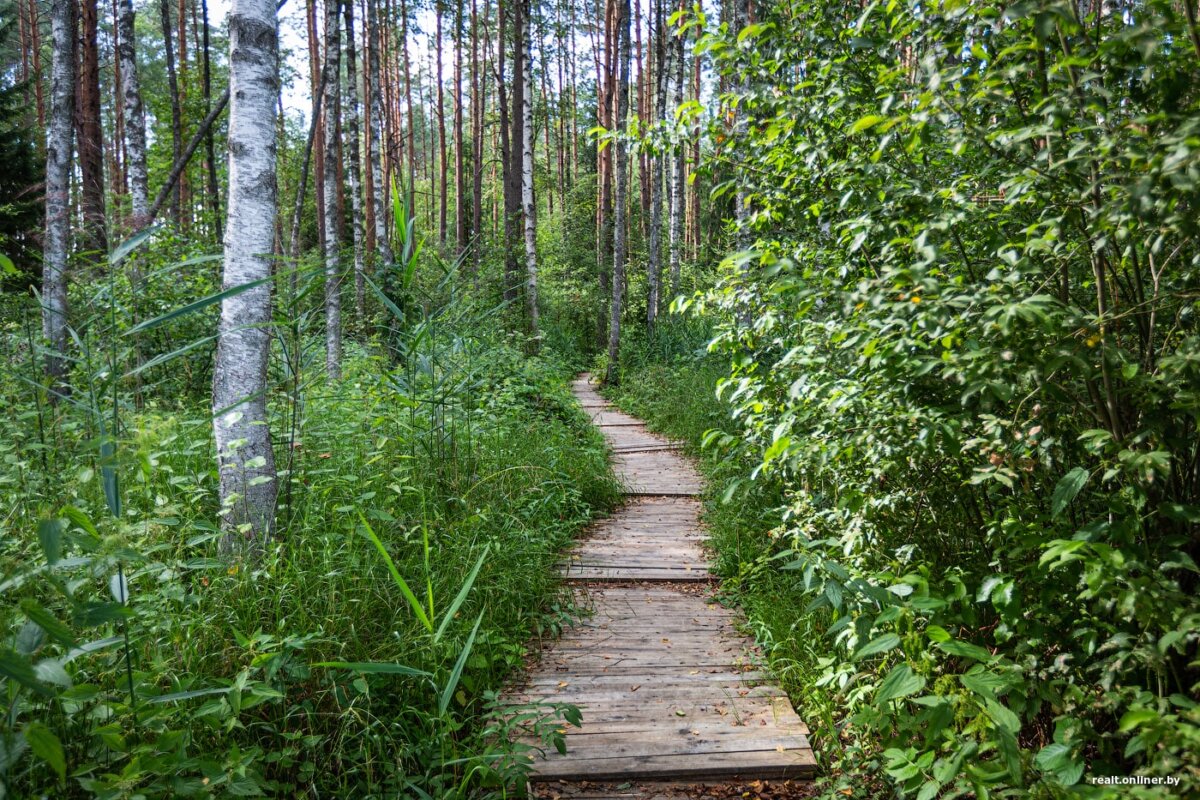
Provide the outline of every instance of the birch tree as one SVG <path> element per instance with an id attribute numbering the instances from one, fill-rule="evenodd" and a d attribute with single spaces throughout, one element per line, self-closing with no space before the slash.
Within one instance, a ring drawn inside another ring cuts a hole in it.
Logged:
<path id="1" fill-rule="evenodd" d="M 684 145 L 681 141 L 675 147 L 670 157 L 669 176 L 671 201 L 668 223 L 670 290 L 673 297 L 679 293 L 683 242 L 683 214 L 686 201 L 685 193 L 687 189 L 684 179 L 685 157 Z M 677 31 L 672 34 L 670 46 L 673 53 L 672 68 L 673 108 L 676 112 L 683 103 L 683 91 L 685 71 L 684 42 L 682 34 Z"/>
<path id="2" fill-rule="evenodd" d="M 70 185 L 75 103 L 75 0 L 53 0 L 50 4 L 52 45 L 51 92 L 46 145 L 45 218 L 42 293 L 43 333 L 49 348 L 45 362 L 45 370 L 56 396 L 62 392 L 66 367 L 65 353 L 67 344 L 67 263 L 70 245 Z"/>
<path id="3" fill-rule="evenodd" d="M 118 20 L 119 40 L 117 53 L 122 77 L 122 97 L 126 151 L 126 170 L 129 179 L 131 210 L 131 228 L 135 231 L 140 229 L 148 222 L 149 200 L 145 114 L 136 55 L 135 15 L 132 0 L 118 0 Z"/>
<path id="4" fill-rule="evenodd" d="M 382 154 L 383 145 L 384 95 L 381 71 L 378 0 L 366 0 L 368 43 L 368 57 L 367 78 L 370 82 L 370 107 L 368 130 L 371 171 L 374 178 L 372 185 L 372 225 L 374 229 L 375 246 L 379 257 L 386 266 L 393 261 L 387 230 L 386 185 L 387 176 L 383 169 Z"/>
<path id="5" fill-rule="evenodd" d="M 344 4 L 344 14 L 346 33 L 346 115 L 347 146 L 349 154 L 349 177 L 351 197 L 352 228 L 354 256 L 355 311 L 360 322 L 365 316 L 364 229 L 362 187 L 362 167 L 360 153 L 359 101 L 353 15 L 354 0 L 348 0 Z"/>
<path id="6" fill-rule="evenodd" d="M 274 0 L 233 0 L 228 22 L 230 44 L 229 189 L 222 283 L 224 291 L 254 283 L 253 288 L 225 297 L 221 303 L 212 405 L 219 472 L 219 488 L 224 514 L 224 551 L 260 549 L 272 531 L 277 493 L 275 465 L 267 414 L 267 371 L 271 334 L 271 267 L 277 209 L 275 116 L 278 96 L 276 11 Z"/>
<path id="7" fill-rule="evenodd" d="M 627 253 L 628 158 L 627 147 L 623 137 L 628 114 L 629 100 L 630 49 L 630 0 L 620 0 L 617 15 L 618 72 L 614 121 L 615 134 L 613 145 L 614 176 L 613 187 L 613 265 L 608 350 L 609 360 L 605 382 L 611 384 L 618 382 L 619 367 L 620 326 L 624 303 L 625 281 L 625 264 Z"/>
<path id="8" fill-rule="evenodd" d="M 333 136 L 337 128 L 337 95 L 340 87 L 339 76 L 340 27 L 339 0 L 325 0 L 325 37 L 326 69 L 330 71 L 324 85 L 324 128 L 326 132 L 323 178 L 324 215 L 325 315 L 326 370 L 331 380 L 341 377 L 341 288 L 339 257 L 340 243 L 338 235 L 339 226 L 337 216 L 339 159 Z"/>
<path id="9" fill-rule="evenodd" d="M 647 312 L 647 328 L 652 333 L 657 320 L 662 272 L 661 258 L 663 187 L 664 152 L 651 153 L 650 168 L 650 225 L 648 235 L 647 281 L 648 285 Z M 651 112 L 660 121 L 666 121 L 666 91 L 668 68 L 665 57 L 668 52 L 665 39 L 664 0 L 654 0 L 653 13 L 655 44 L 654 52 L 658 55 L 653 71 L 653 108 Z"/>
<path id="10" fill-rule="evenodd" d="M 522 209 L 524 220 L 524 240 L 526 263 L 526 297 L 531 335 L 536 338 L 539 334 L 536 233 L 536 211 L 534 201 L 534 129 L 533 120 L 531 6 L 530 0 L 517 0 L 525 6 L 520 14 L 522 51 L 520 80 L 522 84 L 521 104 L 522 124 L 521 191 Z"/>

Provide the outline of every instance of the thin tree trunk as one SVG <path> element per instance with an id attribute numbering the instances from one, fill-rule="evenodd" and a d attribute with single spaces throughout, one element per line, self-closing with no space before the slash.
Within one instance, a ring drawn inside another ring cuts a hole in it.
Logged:
<path id="1" fill-rule="evenodd" d="M 687 189 L 684 179 L 685 146 L 681 144 L 670 154 L 669 165 L 671 188 L 671 200 L 669 225 L 670 281 L 672 297 L 679 293 L 683 243 L 682 221 L 685 202 L 685 193 Z M 673 106 L 676 111 L 682 105 L 685 67 L 683 35 L 673 31 L 670 46 L 674 55 L 673 68 Z"/>
<path id="2" fill-rule="evenodd" d="M 274 0 L 234 0 L 229 16 L 231 105 L 229 125 L 229 198 L 222 285 L 225 290 L 261 281 L 258 286 L 222 299 L 212 403 L 225 536 L 222 549 L 260 552 L 273 529 L 277 482 L 267 411 L 267 370 L 270 342 L 272 253 L 277 210 L 275 118 L 278 87 L 276 61 L 278 44 Z"/>
<path id="3" fill-rule="evenodd" d="M 662 260 L 661 255 L 664 166 L 668 159 L 660 152 L 648 159 L 650 186 L 650 212 L 648 243 L 647 278 L 648 287 L 647 310 L 647 328 L 653 334 L 659 310 L 662 278 Z M 659 122 L 666 122 L 666 95 L 667 83 L 665 21 L 663 6 L 664 0 L 653 0 L 654 40 L 653 52 L 657 54 L 657 60 L 653 70 L 654 106 L 652 112 Z"/>
<path id="4" fill-rule="evenodd" d="M 483 203 L 484 135 L 483 122 L 484 110 L 483 83 L 480 73 L 478 0 L 471 0 L 471 64 L 470 71 L 472 110 L 472 217 L 470 236 L 474 241 L 472 252 L 472 276 L 477 278 L 482 254 L 479 240 L 482 233 Z M 487 22 L 486 17 L 483 23 L 486 29 Z"/>
<path id="5" fill-rule="evenodd" d="M 333 141 L 328 141 L 324 155 L 323 185 L 325 229 L 324 255 L 325 273 L 325 318 L 326 370 L 329 377 L 335 380 L 341 378 L 341 282 L 339 258 L 340 240 L 337 234 L 338 182 L 339 165 L 338 150 Z M 337 130 L 337 96 L 340 86 L 340 34 L 339 0 L 325 0 L 325 47 L 327 78 L 324 84 L 324 128 L 328 133 Z"/>
<path id="6" fill-rule="evenodd" d="M 323 254 L 327 236 L 325 209 L 324 180 L 326 141 L 324 119 L 316 110 L 318 106 L 317 95 L 324 92 L 321 76 L 323 61 L 321 51 L 320 34 L 317 19 L 317 0 L 308 0 L 306 11 L 306 26 L 308 30 L 308 42 L 310 69 L 310 96 L 312 100 L 314 117 L 318 119 L 317 127 L 314 143 L 314 172 L 315 184 L 318 188 L 315 193 L 315 202 L 318 244 Z"/>
<path id="7" fill-rule="evenodd" d="M 221 215 L 221 204 L 218 180 L 214 137 L 210 127 L 205 136 L 207 183 L 208 181 L 208 197 L 214 222 L 216 237 L 220 241 L 223 237 Z M 201 0 L 201 15 L 203 44 L 202 67 L 202 88 L 206 113 L 212 112 L 211 94 L 210 33 L 207 0 Z"/>
<path id="8" fill-rule="evenodd" d="M 32 53 L 32 73 L 37 114 L 37 125 L 39 130 L 46 130 L 45 105 L 43 87 L 41 58 L 40 17 L 39 19 L 37 0 L 28 0 L 29 4 L 30 36 L 30 46 Z"/>
<path id="9" fill-rule="evenodd" d="M 98 41 L 98 0 L 80 0 L 81 45 L 79 49 L 79 62 L 76 117 L 78 158 L 79 162 L 81 206 L 83 221 L 82 249 L 91 253 L 92 260 L 101 260 L 107 252 L 104 169 L 104 148 L 101 124 L 101 112 Z"/>
<path id="10" fill-rule="evenodd" d="M 349 177 L 351 197 L 352 229 L 354 251 L 355 307 L 357 320 L 361 323 L 365 317 L 364 215 L 362 191 L 362 174 L 360 152 L 359 102 L 357 72 L 357 59 L 355 51 L 353 8 L 354 0 L 344 0 L 344 8 L 346 43 L 346 82 L 347 86 L 346 125 L 347 137 L 346 146 L 349 152 Z"/>
<path id="11" fill-rule="evenodd" d="M 509 108 L 505 80 L 505 68 L 507 57 L 505 50 L 505 34 L 513 14 L 501 0 L 499 6 L 499 32 L 497 52 L 498 77 L 497 86 L 500 115 L 501 155 L 504 197 L 504 299 L 511 302 L 516 299 L 517 284 L 520 267 L 516 255 L 517 227 L 520 210 L 520 180 L 519 153 L 521 145 L 521 122 L 520 91 L 522 83 L 515 79 L 520 67 L 520 0 L 508 0 L 518 18 L 512 19 L 514 77 L 511 95 L 512 106 Z"/>
<path id="12" fill-rule="evenodd" d="M 164 44 L 166 66 L 171 107 L 172 137 L 172 162 L 179 163 L 182 152 L 182 121 L 174 49 L 172 41 L 171 10 L 170 0 L 160 0 L 160 13 Z M 181 183 L 176 181 L 170 207 L 172 219 L 177 226 L 182 223 L 182 200 Z"/>
<path id="13" fill-rule="evenodd" d="M 628 160 L 626 144 L 621 136 L 617 136 L 612 145 L 614 150 L 613 274 L 608 347 L 609 360 L 605 382 L 614 385 L 619 379 L 620 330 L 625 288 L 625 261 L 627 253 L 627 222 Z M 629 0 L 619 0 L 618 23 L 617 27 L 619 74 L 617 85 L 616 108 L 614 128 L 619 131 L 623 131 L 628 113 L 629 100 L 630 46 L 630 11 Z"/>
<path id="14" fill-rule="evenodd" d="M 520 62 L 522 91 L 521 104 L 522 126 L 521 197 L 524 220 L 524 240 L 526 264 L 526 300 L 530 331 L 536 349 L 539 332 L 536 233 L 536 213 L 534 197 L 534 147 L 532 61 L 532 5 L 530 0 L 516 0 L 521 6 L 521 27 L 522 57 Z"/>
<path id="15" fill-rule="evenodd" d="M 187 11 L 186 0 L 178 0 L 176 12 L 178 52 L 178 101 L 181 116 L 180 141 L 182 142 L 186 133 L 186 123 L 183 117 L 184 109 L 186 108 L 188 67 L 187 42 L 186 29 Z M 185 227 L 189 225 L 192 219 L 191 194 L 186 168 L 179 178 L 179 192 L 182 221 Z"/>
<path id="16" fill-rule="evenodd" d="M 443 9 L 440 0 L 435 3 L 436 31 L 436 54 L 435 77 L 437 88 L 436 95 L 438 126 L 439 196 L 439 243 L 444 247 L 447 234 L 447 224 L 448 188 L 447 184 L 448 168 L 446 140 L 446 126 L 444 100 L 443 69 Z"/>
<path id="17" fill-rule="evenodd" d="M 414 118 L 415 108 L 413 102 L 408 29 L 409 16 L 407 0 L 400 0 L 401 28 L 401 43 L 403 62 L 403 72 L 406 106 L 407 138 L 407 186 L 405 191 L 410 216 L 415 216 L 415 135 Z"/>
<path id="18" fill-rule="evenodd" d="M 456 256 L 461 256 L 468 244 L 467 233 L 465 187 L 463 90 L 462 92 L 463 69 L 463 32 L 464 4 L 462 0 L 455 3 L 454 24 L 453 101 L 454 105 L 453 136 L 455 173 L 455 228 Z"/>
<path id="19" fill-rule="evenodd" d="M 384 265 L 390 265 L 393 259 L 387 227 L 387 214 L 386 191 L 387 175 L 382 165 L 384 107 L 381 75 L 379 25 L 377 0 L 367 0 L 369 51 L 369 74 L 371 85 L 371 97 L 372 111 L 369 124 L 370 156 L 374 178 L 372 202 L 374 237 L 377 252 Z"/>
<path id="20" fill-rule="evenodd" d="M 119 24 L 120 13 L 117 0 L 111 0 L 112 30 L 111 40 L 113 48 L 113 96 L 115 101 L 109 105 L 113 121 L 109 150 L 111 157 L 109 161 L 109 190 L 114 197 L 125 198 L 129 192 L 126 172 L 127 152 L 125 145 L 124 105 L 120 100 L 123 96 L 123 88 L 124 82 L 119 54 L 121 38 Z M 125 229 L 125 219 L 118 219 L 113 221 L 120 229 Z"/>
<path id="21" fill-rule="evenodd" d="M 42 307 L 43 334 L 48 346 L 44 369 L 51 383 L 52 399 L 65 391 L 68 304 L 67 299 L 67 264 L 70 246 L 70 185 L 74 127 L 76 69 L 75 52 L 76 43 L 75 0 L 52 0 L 50 4 L 52 42 L 50 116 L 46 142 L 45 231 L 43 250 Z"/>
<path id="22" fill-rule="evenodd" d="M 135 231 L 148 224 L 149 201 L 144 104 L 141 96 L 139 72 L 136 59 L 135 14 L 131 0 L 118 0 L 119 15 L 118 20 L 119 36 L 118 57 L 121 63 L 127 158 L 126 168 L 129 176 L 131 204 L 131 228 Z"/>

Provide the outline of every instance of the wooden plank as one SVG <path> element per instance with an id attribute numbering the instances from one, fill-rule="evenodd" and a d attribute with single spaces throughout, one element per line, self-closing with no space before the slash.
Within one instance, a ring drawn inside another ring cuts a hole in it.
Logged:
<path id="1" fill-rule="evenodd" d="M 815 773 L 815 760 L 810 749 L 798 749 L 781 753 L 777 751 L 638 756 L 577 759 L 550 756 L 535 762 L 531 781 L 540 782 L 559 779 L 596 780 L 630 780 L 676 778 L 701 779 L 735 778 L 745 776 L 761 779 L 780 779 L 806 777 Z"/>

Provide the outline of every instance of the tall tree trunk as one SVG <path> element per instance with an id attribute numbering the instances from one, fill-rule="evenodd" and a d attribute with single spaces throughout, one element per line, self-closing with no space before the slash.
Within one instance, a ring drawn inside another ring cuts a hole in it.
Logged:
<path id="1" fill-rule="evenodd" d="M 371 108 L 369 123 L 370 156 L 374 178 L 372 202 L 374 237 L 377 252 L 384 265 L 390 266 L 393 260 L 387 228 L 387 174 L 384 170 L 382 161 L 384 112 L 384 95 L 381 72 L 381 57 L 379 32 L 381 23 L 378 13 L 378 0 L 366 0 L 368 36 L 370 43 L 368 50 Z M 378 269 L 380 264 L 375 261 L 374 266 Z"/>
<path id="2" fill-rule="evenodd" d="M 323 94 L 327 85 L 322 79 L 323 60 L 321 52 L 320 32 L 317 17 L 317 0 L 308 0 L 306 8 L 306 25 L 308 33 L 308 41 L 310 72 L 310 96 L 312 100 L 312 113 L 318 121 L 313 148 L 315 190 L 315 203 L 318 244 L 323 254 L 327 236 L 325 209 L 324 179 L 326 140 L 324 120 L 318 109 L 323 101 L 317 102 L 318 94 Z"/>
<path id="3" fill-rule="evenodd" d="M 524 238 L 526 269 L 526 301 L 530 330 L 536 349 L 539 333 L 536 235 L 536 213 L 534 197 L 534 147 L 532 61 L 532 3 L 528 0 L 516 0 L 520 6 L 522 55 L 520 65 L 522 132 L 521 185 L 521 197 L 524 220 Z"/>
<path id="4" fill-rule="evenodd" d="M 448 166 L 447 157 L 443 75 L 443 20 L 444 10 L 440 1 L 435 2 L 436 31 L 435 44 L 436 63 L 435 70 L 438 131 L 439 193 L 439 243 L 444 247 L 447 234 L 447 221 L 448 189 L 447 184 Z"/>
<path id="5" fill-rule="evenodd" d="M 325 318 L 326 370 L 329 377 L 334 380 L 341 378 L 341 281 L 339 259 L 340 244 L 337 215 L 339 158 L 337 148 L 332 140 L 328 140 L 324 156 L 323 185 L 325 229 L 324 255 L 325 273 Z M 326 132 L 335 132 L 338 126 L 337 109 L 337 95 L 340 89 L 340 35 L 339 0 L 325 0 L 325 41 L 326 67 L 329 71 L 324 86 L 324 127 Z"/>
<path id="6" fill-rule="evenodd" d="M 650 212 L 648 239 L 647 282 L 648 286 L 647 309 L 647 328 L 652 334 L 656 324 L 660 302 L 662 275 L 661 242 L 662 238 L 663 173 L 664 165 L 668 160 L 663 153 L 656 153 L 647 159 L 650 183 Z M 658 57 L 652 70 L 654 95 L 652 113 L 657 120 L 665 124 L 666 116 L 666 87 L 668 70 L 666 64 L 665 14 L 663 8 L 664 0 L 653 0 L 652 52 Z"/>
<path id="7" fill-rule="evenodd" d="M 516 79 L 520 69 L 520 0 L 501 1 L 499 7 L 499 33 L 497 51 L 498 77 L 497 86 L 500 114 L 501 156 L 503 172 L 504 216 L 504 299 L 511 302 L 516 299 L 518 279 L 520 268 L 517 252 L 518 228 L 520 209 L 520 159 L 522 116 L 520 102 L 521 81 Z M 511 23 L 512 28 L 514 77 L 511 94 L 505 84 L 505 67 L 506 63 L 505 38 Z M 507 95 L 511 95 L 512 104 L 510 109 Z"/>
<path id="8" fill-rule="evenodd" d="M 684 179 L 685 145 L 681 144 L 670 155 L 668 170 L 670 174 L 671 190 L 671 200 L 669 226 L 669 249 L 671 294 L 675 297 L 679 293 L 683 243 L 683 230 L 682 226 L 686 187 Z M 670 46 L 673 53 L 673 107 L 676 111 L 682 105 L 685 67 L 683 34 L 673 30 Z"/>
<path id="9" fill-rule="evenodd" d="M 180 141 L 183 142 L 187 132 L 187 126 L 183 116 L 186 106 L 188 65 L 186 26 L 187 16 L 187 0 L 178 0 L 176 14 L 178 53 L 178 101 L 181 116 Z M 186 168 L 180 175 L 178 184 L 182 221 L 185 227 L 191 224 L 192 216 L 190 185 Z"/>
<path id="10" fill-rule="evenodd" d="M 275 116 L 278 88 L 276 61 L 278 43 L 274 0 L 234 0 L 229 17 L 231 103 L 229 125 L 229 193 L 222 284 L 225 290 L 261 281 L 258 286 L 222 299 L 212 404 L 225 537 L 222 545 L 226 552 L 241 548 L 259 552 L 273 529 L 277 482 L 267 411 L 267 369 L 271 338 L 271 270 L 277 209 Z"/>
<path id="11" fill-rule="evenodd" d="M 43 244 L 42 312 L 44 337 L 49 345 L 44 367 L 55 397 L 65 391 L 67 332 L 67 266 L 70 244 L 70 185 L 74 127 L 76 68 L 76 41 L 75 0 L 52 0 L 50 4 L 52 41 L 51 94 L 46 144 L 45 233 Z"/>
<path id="12" fill-rule="evenodd" d="M 112 89 L 114 100 L 109 106 L 113 121 L 108 150 L 110 154 L 108 171 L 109 183 L 109 190 L 115 198 L 126 198 L 129 192 L 125 166 L 127 162 L 127 150 L 125 144 L 124 104 L 119 100 L 123 98 L 124 84 L 120 54 L 121 40 L 119 20 L 120 12 L 117 0 L 111 0 L 113 61 L 112 65 L 113 75 Z M 113 220 L 119 228 L 125 229 L 126 219 Z"/>
<path id="13" fill-rule="evenodd" d="M 484 82 L 480 73 L 478 0 L 471 0 L 471 63 L 470 72 L 472 108 L 472 199 L 470 237 L 475 239 L 472 250 L 472 276 L 477 278 L 482 255 L 480 238 L 482 234 L 483 204 L 484 134 L 483 120 L 485 99 L 483 95 Z M 485 5 L 484 28 L 487 25 Z"/>
<path id="14" fill-rule="evenodd" d="M 346 82 L 347 88 L 346 123 L 347 139 L 346 144 L 349 154 L 349 178 L 351 197 L 352 230 L 354 251 L 355 307 L 357 318 L 361 324 L 365 316 L 365 297 L 364 226 L 360 148 L 359 101 L 353 13 L 354 0 L 344 0 L 344 7 L 346 46 Z"/>
<path id="15" fill-rule="evenodd" d="M 464 0 L 459 0 L 455 3 L 454 24 L 453 103 L 454 103 L 453 138 L 455 171 L 455 230 L 456 256 L 461 256 L 468 244 L 466 214 L 465 182 L 463 90 L 462 92 L 463 68 Z"/>
<path id="16" fill-rule="evenodd" d="M 627 229 L 628 155 L 624 139 L 619 134 L 613 143 L 614 155 L 613 269 L 608 348 L 609 360 L 605 382 L 614 385 L 619 379 L 620 330 L 625 288 L 625 263 L 627 252 Z M 630 46 L 630 0 L 619 0 L 618 23 L 617 27 L 619 72 L 614 125 L 615 130 L 623 132 L 628 114 L 629 100 Z"/>
<path id="17" fill-rule="evenodd" d="M 413 101 L 409 41 L 409 16 L 407 0 L 400 0 L 401 28 L 401 43 L 403 62 L 403 72 L 406 108 L 407 145 L 406 149 L 407 177 L 406 197 L 410 216 L 415 216 L 415 129 L 414 125 L 415 109 Z"/>
<path id="18" fill-rule="evenodd" d="M 182 121 L 174 49 L 172 41 L 171 10 L 170 0 L 160 0 L 160 13 L 165 52 L 165 58 L 171 106 L 172 142 L 172 163 L 179 162 L 182 152 Z M 172 219 L 177 226 L 182 224 L 182 183 L 176 182 L 170 206 Z"/>
<path id="19" fill-rule="evenodd" d="M 93 253 L 92 260 L 101 260 L 107 252 L 104 169 L 104 148 L 102 135 L 98 43 L 98 0 L 80 0 L 80 39 L 76 119 L 80 182 L 81 207 L 84 225 L 82 246 L 84 250 Z"/>
<path id="20" fill-rule="evenodd" d="M 206 169 L 208 186 L 207 192 L 214 223 L 217 240 L 223 239 L 221 216 L 221 205 L 217 172 L 214 137 L 211 128 L 205 135 Z M 202 57 L 202 88 L 206 114 L 212 110 L 211 93 L 210 34 L 207 0 L 201 0 L 201 13 L 203 50 Z"/>
<path id="21" fill-rule="evenodd" d="M 32 52 L 32 72 L 37 113 L 37 125 L 39 130 L 46 130 L 45 107 L 42 76 L 41 53 L 42 47 L 41 42 L 40 23 L 37 0 L 28 0 L 28 12 L 30 24 L 29 32 L 30 48 Z"/>
<path id="22" fill-rule="evenodd" d="M 124 108 L 127 160 L 126 168 L 129 176 L 132 218 L 130 227 L 136 231 L 148 223 L 149 202 L 145 118 L 136 53 L 135 16 L 131 0 L 118 0 L 119 14 L 118 18 L 119 38 L 118 57 L 121 64 L 123 89 L 122 98 Z"/>

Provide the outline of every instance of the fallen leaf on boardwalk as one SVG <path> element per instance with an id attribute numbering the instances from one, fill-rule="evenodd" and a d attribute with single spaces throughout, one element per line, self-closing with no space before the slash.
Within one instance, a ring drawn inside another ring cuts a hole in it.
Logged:
<path id="1" fill-rule="evenodd" d="M 677 709 L 675 712 L 676 715 L 681 717 L 686 716 L 686 712 L 682 710 Z"/>
<path id="2" fill-rule="evenodd" d="M 563 688 L 569 686 L 569 683 L 565 681 L 561 681 L 557 683 L 558 688 Z"/>
<path id="3" fill-rule="evenodd" d="M 640 685 L 635 685 L 631 687 L 630 692 L 635 692 L 639 689 L 641 685 L 639 684 Z"/>

